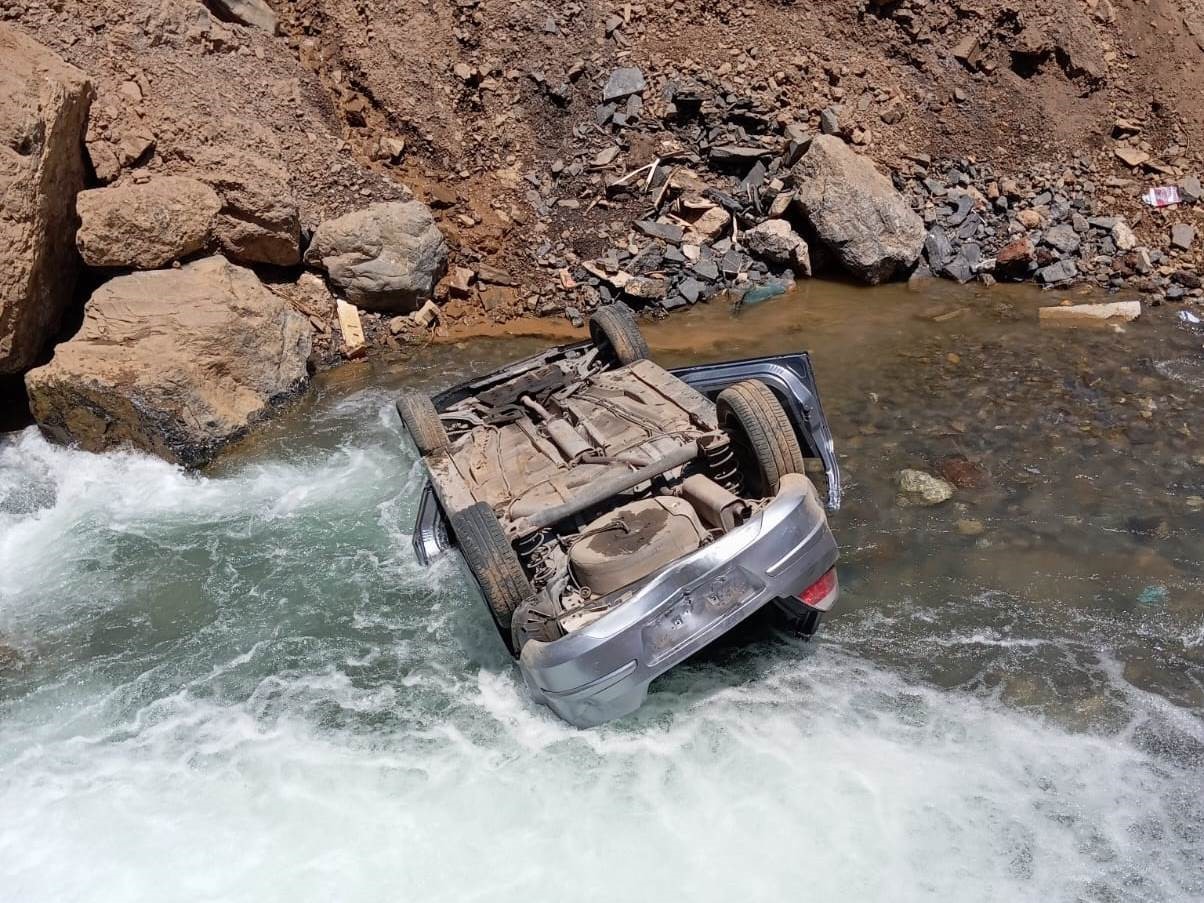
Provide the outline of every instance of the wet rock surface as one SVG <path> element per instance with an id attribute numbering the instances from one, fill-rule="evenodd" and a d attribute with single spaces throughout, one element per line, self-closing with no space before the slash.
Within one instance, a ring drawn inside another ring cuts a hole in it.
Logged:
<path id="1" fill-rule="evenodd" d="M 86 75 L 14 27 L 0 23 L 0 177 L 0 374 L 20 373 L 32 365 L 55 334 L 72 298 L 80 262 L 74 248 L 75 194 L 84 187 L 85 173 L 82 145 L 93 88 Z"/>
<path id="2" fill-rule="evenodd" d="M 41 429 L 56 440 L 92 451 L 103 451 L 129 445 L 186 465 L 204 464 L 220 448 L 307 384 L 312 330 L 309 323 L 261 283 L 252 271 L 233 265 L 220 256 L 205 258 L 174 269 L 135 273 L 109 280 L 90 297 L 82 327 L 72 339 L 57 346 L 52 361 L 25 374 L 31 408 Z"/>

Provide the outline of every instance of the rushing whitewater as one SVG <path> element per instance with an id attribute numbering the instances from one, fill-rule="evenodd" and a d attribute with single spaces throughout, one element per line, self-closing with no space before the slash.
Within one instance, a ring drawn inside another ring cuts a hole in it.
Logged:
<path id="1" fill-rule="evenodd" d="M 362 392 L 318 410 L 306 440 L 201 477 L 135 454 L 100 457 L 49 446 L 30 429 L 0 446 L 0 632 L 22 663 L 4 674 L 0 716 L 0 898 L 13 901 L 622 899 L 997 900 L 1197 900 L 1204 885 L 1199 722 L 1192 714 L 1128 684 L 1105 650 L 1094 663 L 1111 711 L 1106 728 L 1078 730 L 979 692 L 950 691 L 903 676 L 874 658 L 889 620 L 915 620 L 905 603 L 834 620 L 822 641 L 807 647 L 774 633 L 670 675 L 637 716 L 599 730 L 576 732 L 532 704 L 454 565 L 425 573 L 413 562 L 408 533 L 419 476 L 381 392 Z M 1008 644 L 998 633 L 944 631 L 933 625 L 933 638 L 953 645 Z M 1029 641 L 1071 654 L 1079 640 L 1051 635 Z"/>

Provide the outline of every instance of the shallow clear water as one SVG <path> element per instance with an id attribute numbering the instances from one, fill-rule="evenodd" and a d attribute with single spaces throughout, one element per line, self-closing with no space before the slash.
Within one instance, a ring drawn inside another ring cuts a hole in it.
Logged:
<path id="1" fill-rule="evenodd" d="M 665 363 L 811 347 L 847 471 L 849 503 L 833 523 L 844 548 L 844 598 L 815 643 L 802 644 L 760 619 L 720 649 L 662 679 L 638 715 L 594 731 L 574 731 L 533 704 L 454 565 L 423 571 L 414 563 L 408 538 L 420 473 L 389 408 L 391 390 L 405 380 L 435 385 L 540 347 L 537 340 L 482 341 L 429 349 L 397 364 L 354 367 L 324 377 L 310 399 L 201 476 L 135 454 L 98 457 L 49 446 L 31 430 L 0 440 L 0 879 L 0 900 L 733 900 L 1200 900 L 1204 891 L 1204 515 L 1192 497 L 1204 495 L 1203 393 L 1190 383 L 1202 337 L 1154 317 L 1117 332 L 1041 333 L 1028 294 L 862 292 L 819 285 L 731 318 L 721 306 L 695 311 L 648 330 Z M 955 454 L 974 467 L 975 484 L 938 509 L 897 508 L 889 479 L 900 466 L 935 468 Z"/>

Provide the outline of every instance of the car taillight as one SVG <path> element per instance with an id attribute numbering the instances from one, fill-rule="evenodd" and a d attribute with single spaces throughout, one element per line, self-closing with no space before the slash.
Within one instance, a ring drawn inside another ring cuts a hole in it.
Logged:
<path id="1" fill-rule="evenodd" d="M 836 600 L 839 590 L 836 569 L 832 568 L 811 585 L 796 596 L 803 604 L 820 611 L 828 611 Z"/>

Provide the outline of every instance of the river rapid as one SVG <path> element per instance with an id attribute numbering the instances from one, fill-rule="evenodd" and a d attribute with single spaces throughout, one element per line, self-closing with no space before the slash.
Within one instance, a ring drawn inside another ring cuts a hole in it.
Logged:
<path id="1" fill-rule="evenodd" d="M 847 505 L 832 521 L 842 548 L 843 598 L 813 643 L 799 642 L 768 615 L 659 681 L 637 715 L 592 731 L 574 730 L 533 704 L 454 561 L 421 570 L 409 544 L 421 473 L 389 402 L 400 384 L 444 385 L 542 346 L 541 339 L 477 339 L 327 373 L 305 400 L 200 475 L 131 452 L 97 456 L 49 445 L 32 428 L 0 437 L 0 901 L 449 901 L 567 900 L 1200 901 L 1204 886 L 1204 337 L 1164 313 L 1117 329 L 1041 331 L 1034 307 L 1057 296 L 948 287 L 859 289 L 815 283 L 734 316 L 721 304 L 693 310 L 647 330 L 658 360 L 671 364 L 811 348 L 846 475 Z M 932 510 L 897 506 L 891 477 L 902 466 L 955 474 L 961 487 L 952 501 Z"/>

